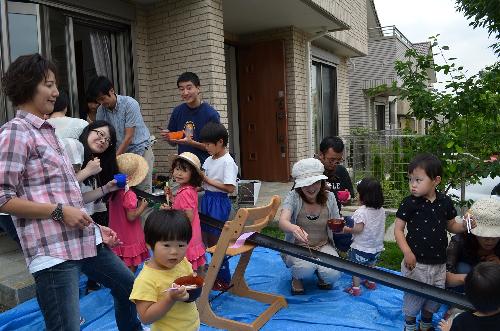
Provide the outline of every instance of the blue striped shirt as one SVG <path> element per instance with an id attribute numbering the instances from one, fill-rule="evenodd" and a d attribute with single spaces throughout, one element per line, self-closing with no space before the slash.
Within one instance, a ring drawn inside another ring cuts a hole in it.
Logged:
<path id="1" fill-rule="evenodd" d="M 109 109 L 101 105 L 97 111 L 96 120 L 104 120 L 112 124 L 116 131 L 118 148 L 124 140 L 126 128 L 135 128 L 134 135 L 130 144 L 125 152 L 135 153 L 142 156 L 144 154 L 144 150 L 150 145 L 150 134 L 149 130 L 145 124 L 141 114 L 139 103 L 134 98 L 127 96 L 116 95 L 117 99 L 116 105 L 114 109 Z"/>

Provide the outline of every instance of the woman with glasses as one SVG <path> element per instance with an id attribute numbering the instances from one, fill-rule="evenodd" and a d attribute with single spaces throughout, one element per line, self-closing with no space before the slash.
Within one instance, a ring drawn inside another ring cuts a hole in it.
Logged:
<path id="1" fill-rule="evenodd" d="M 83 182 L 82 193 L 100 187 L 113 179 L 113 175 L 119 173 L 116 158 L 116 135 L 115 130 L 112 125 L 105 121 L 96 121 L 89 124 L 84 130 L 79 138 L 84 147 L 84 152 L 83 169 L 90 163 L 98 163 L 102 170 L 95 175 L 89 177 Z M 94 221 L 101 225 L 107 226 L 109 221 L 108 218 L 108 213 L 106 205 L 109 196 L 108 194 L 101 198 L 86 206 Z"/>

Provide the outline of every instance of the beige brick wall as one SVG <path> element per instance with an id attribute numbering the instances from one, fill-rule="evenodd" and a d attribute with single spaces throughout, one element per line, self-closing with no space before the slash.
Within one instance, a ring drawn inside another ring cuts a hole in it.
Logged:
<path id="1" fill-rule="evenodd" d="M 338 100 L 339 122 L 339 135 L 341 136 L 348 135 L 350 130 L 349 113 L 349 79 L 347 58 L 341 58 L 341 62 L 337 67 L 337 78 Z"/>
<path id="2" fill-rule="evenodd" d="M 333 32 L 329 34 L 332 38 L 341 43 L 347 45 L 364 54 L 367 54 L 368 50 L 367 21 L 367 5 L 366 0 L 311 0 L 315 3 L 330 13 L 338 17 L 349 25 L 350 29 L 346 31 Z"/>
<path id="3" fill-rule="evenodd" d="M 138 6 L 136 20 L 135 58 L 136 62 L 137 88 L 136 96 L 141 105 L 144 118 L 152 133 L 158 137 L 158 126 L 165 126 L 174 107 L 182 102 L 176 87 L 177 77 L 184 71 L 193 71 L 199 75 L 201 82 L 203 99 L 213 105 L 220 113 L 222 122 L 227 124 L 227 106 L 225 70 L 222 0 L 166 0 L 150 6 Z M 163 141 L 159 140 L 154 149 L 156 160 L 156 168 L 163 173 L 169 168 L 168 155 L 174 154 L 176 149 L 169 146 Z"/>

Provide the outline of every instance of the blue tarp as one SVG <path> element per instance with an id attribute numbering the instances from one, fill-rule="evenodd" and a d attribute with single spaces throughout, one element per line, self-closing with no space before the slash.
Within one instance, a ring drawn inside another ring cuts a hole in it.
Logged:
<path id="1" fill-rule="evenodd" d="M 403 318 L 401 309 L 403 292 L 381 285 L 374 292 L 364 289 L 361 296 L 353 297 L 342 291 L 351 283 L 351 277 L 345 273 L 332 291 L 318 290 L 314 279 L 304 281 L 306 296 L 290 296 L 290 273 L 283 263 L 277 252 L 259 247 L 255 249 L 246 273 L 246 278 L 250 287 L 256 290 L 284 295 L 288 302 L 288 308 L 282 309 L 264 326 L 262 330 L 357 330 L 403 330 Z M 81 330 L 117 330 L 114 318 L 113 301 L 108 289 L 102 289 L 80 298 L 81 314 L 86 320 Z M 15 330 L 43 330 L 43 319 L 36 300 L 32 299 L 0 315 L 0 331 Z M 212 301 L 212 308 L 219 315 L 243 322 L 250 322 L 264 310 L 266 306 L 252 300 L 235 297 L 227 293 Z M 237 262 L 237 258 L 231 258 L 230 264 L 233 271 Z M 202 324 L 201 330 L 216 330 Z M 443 308 L 440 314 L 435 315 L 435 324 L 442 315 Z"/>

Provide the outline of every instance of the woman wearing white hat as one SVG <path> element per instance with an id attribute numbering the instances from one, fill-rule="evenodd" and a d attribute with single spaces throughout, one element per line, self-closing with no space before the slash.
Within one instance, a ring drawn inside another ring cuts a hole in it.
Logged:
<path id="1" fill-rule="evenodd" d="M 492 198 L 477 201 L 470 207 L 469 214 L 476 220 L 476 227 L 472 229 L 470 233 L 455 235 L 451 240 L 447 250 L 447 270 L 446 281 L 447 287 L 460 287 L 464 285 L 465 276 L 477 264 L 484 261 L 492 261 L 500 264 L 500 200 Z"/>
<path id="2" fill-rule="evenodd" d="M 296 162 L 292 169 L 292 176 L 295 180 L 294 189 L 288 193 L 283 205 L 279 221 L 279 226 L 285 233 L 285 240 L 289 242 L 336 256 L 338 255 L 328 235 L 327 220 L 340 217 L 334 194 L 326 190 L 325 185 L 324 167 L 320 160 L 309 158 Z M 315 273 L 318 280 L 317 286 L 321 289 L 330 290 L 333 284 L 341 275 L 339 271 L 314 264 L 292 256 L 284 256 L 284 260 L 287 267 L 291 268 L 292 276 L 291 290 L 293 295 L 303 294 L 304 290 L 301 279 L 312 277 Z"/>

